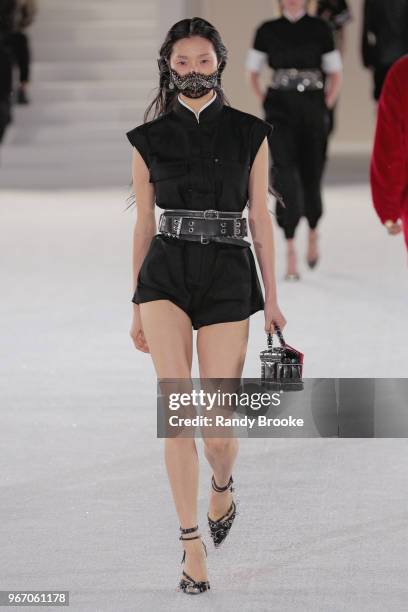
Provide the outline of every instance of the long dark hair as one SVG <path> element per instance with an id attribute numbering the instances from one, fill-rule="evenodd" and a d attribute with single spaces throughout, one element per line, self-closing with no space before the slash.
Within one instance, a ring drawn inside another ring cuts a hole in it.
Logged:
<path id="1" fill-rule="evenodd" d="M 217 83 L 214 89 L 225 105 L 230 105 L 229 101 L 225 95 L 221 83 L 221 77 L 227 62 L 228 54 L 227 49 L 223 43 L 219 33 L 213 25 L 204 19 L 198 17 L 194 17 L 190 19 L 183 19 L 172 26 L 168 32 L 164 41 L 159 51 L 158 65 L 159 69 L 159 85 L 157 94 L 145 111 L 144 116 L 144 123 L 170 111 L 176 99 L 178 92 L 174 89 L 169 89 L 170 77 L 170 68 L 169 70 L 170 58 L 174 44 L 179 40 L 195 36 L 200 36 L 210 41 L 213 45 L 218 61 L 218 74 Z M 269 193 L 273 195 L 284 205 L 282 198 L 276 191 L 269 186 L 268 189 Z M 133 192 L 127 199 L 130 203 L 125 210 L 135 205 L 135 195 Z M 129 185 L 131 189 L 133 182 L 132 178 Z"/>

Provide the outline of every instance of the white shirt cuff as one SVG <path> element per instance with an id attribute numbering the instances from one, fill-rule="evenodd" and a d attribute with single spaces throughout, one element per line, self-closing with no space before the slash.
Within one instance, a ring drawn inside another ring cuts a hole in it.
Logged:
<path id="1" fill-rule="evenodd" d="M 342 61 L 341 56 L 339 50 L 333 50 L 333 51 L 326 53 L 322 55 L 322 71 L 328 74 L 340 71 L 342 70 Z"/>
<path id="2" fill-rule="evenodd" d="M 254 72 L 260 72 L 263 67 L 267 64 L 268 55 L 264 52 L 262 52 L 252 48 L 248 51 L 245 65 L 247 70 Z"/>

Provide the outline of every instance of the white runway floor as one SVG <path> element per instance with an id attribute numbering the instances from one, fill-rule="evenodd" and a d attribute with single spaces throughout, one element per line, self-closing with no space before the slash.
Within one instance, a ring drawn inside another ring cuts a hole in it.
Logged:
<path id="1" fill-rule="evenodd" d="M 223 548 L 214 552 L 206 532 L 205 518 L 210 472 L 199 445 L 201 465 L 199 521 L 209 549 L 208 565 L 212 591 L 195 599 L 176 592 L 182 551 L 176 516 L 163 463 L 163 440 L 156 439 L 156 379 L 149 355 L 135 351 L 129 335 L 131 308 L 131 246 L 134 211 L 125 211 L 127 191 L 109 191 L 1 192 L 1 368 L 0 541 L 0 589 L 69 589 L 72 612 L 119 612 L 145 610 L 251 610 L 287 612 L 403 612 L 408 598 L 407 440 L 403 439 L 242 439 L 235 475 L 239 515 Z M 328 187 L 325 192 L 326 213 L 321 226 L 322 263 L 312 272 L 302 263 L 302 283 L 284 284 L 284 243 L 275 225 L 280 305 L 288 321 L 285 336 L 289 343 L 305 351 L 305 377 L 407 377 L 408 347 L 408 270 L 402 235 L 390 238 L 381 227 L 371 208 L 368 186 Z M 259 350 L 266 348 L 262 311 L 251 318 L 251 331 L 244 377 L 259 376 Z M 299 231 L 302 258 L 307 230 L 303 221 Z"/>

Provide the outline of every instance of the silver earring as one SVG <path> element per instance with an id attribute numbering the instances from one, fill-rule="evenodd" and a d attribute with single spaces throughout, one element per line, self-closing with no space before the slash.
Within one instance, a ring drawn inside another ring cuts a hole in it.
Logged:
<path id="1" fill-rule="evenodd" d="M 173 81 L 170 80 L 169 85 L 169 89 L 172 90 L 173 90 L 175 86 L 174 85 Z"/>

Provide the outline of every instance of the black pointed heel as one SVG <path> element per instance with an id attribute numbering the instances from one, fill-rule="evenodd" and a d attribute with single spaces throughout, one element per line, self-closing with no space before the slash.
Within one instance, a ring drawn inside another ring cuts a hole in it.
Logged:
<path id="1" fill-rule="evenodd" d="M 179 585 L 179 590 L 181 590 L 187 594 L 198 594 L 205 591 L 210 590 L 210 585 L 209 581 L 197 581 L 188 574 L 183 570 L 183 578 L 181 578 Z M 201 535 L 197 535 L 190 537 L 185 538 L 182 534 L 186 534 L 194 532 L 198 530 L 198 525 L 194 526 L 196 527 L 182 529 L 180 526 L 181 535 L 179 537 L 180 540 L 190 540 L 194 539 L 201 538 Z M 184 550 L 181 562 L 182 564 L 185 562 L 186 554 L 186 550 Z M 202 542 L 206 556 L 207 556 L 207 551 L 206 546 L 204 540 Z"/>
<path id="2" fill-rule="evenodd" d="M 319 260 L 318 256 L 317 258 L 316 258 L 312 260 L 308 259 L 307 262 L 310 269 L 311 267 L 311 269 L 315 268 Z"/>
<path id="3" fill-rule="evenodd" d="M 227 536 L 230 530 L 237 513 L 235 501 L 233 499 L 232 502 L 226 513 L 216 520 L 211 519 L 208 512 L 207 514 L 208 522 L 211 536 L 216 548 L 220 546 Z M 211 481 L 212 487 L 215 491 L 220 492 L 226 491 L 228 488 L 232 493 L 235 489 L 232 487 L 233 479 L 231 474 L 228 484 L 221 488 L 216 484 L 215 479 L 213 474 Z"/>

